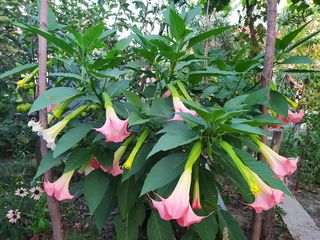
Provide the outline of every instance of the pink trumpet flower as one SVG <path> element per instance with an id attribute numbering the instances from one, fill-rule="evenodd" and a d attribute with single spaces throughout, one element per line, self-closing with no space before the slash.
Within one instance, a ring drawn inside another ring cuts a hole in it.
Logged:
<path id="1" fill-rule="evenodd" d="M 200 191 L 199 182 L 197 179 L 194 184 L 193 197 L 192 208 L 195 209 L 201 209 L 200 195 Z"/>
<path id="2" fill-rule="evenodd" d="M 255 143 L 256 142 L 260 149 L 262 154 L 265 158 L 269 166 L 280 179 L 283 180 L 285 176 L 289 176 L 293 174 L 296 170 L 297 168 L 298 158 L 294 159 L 295 160 L 290 160 L 287 158 L 280 155 L 274 151 L 269 147 L 255 138 L 254 139 Z"/>
<path id="3" fill-rule="evenodd" d="M 289 122 L 295 123 L 296 124 L 298 123 L 303 119 L 304 115 L 304 110 L 302 110 L 297 113 L 292 112 L 290 111 L 288 112 L 288 116 Z"/>
<path id="4" fill-rule="evenodd" d="M 95 130 L 103 134 L 106 138 L 106 142 L 121 142 L 131 134 L 127 131 L 128 125 L 128 120 L 123 120 L 119 119 L 112 106 L 111 100 L 110 100 L 109 96 L 105 93 L 104 92 L 103 97 L 105 101 L 106 115 L 106 121 L 104 125 L 100 128 L 96 128 Z"/>
<path id="5" fill-rule="evenodd" d="M 262 181 L 260 177 L 248 168 L 240 159 L 237 155 L 232 146 L 228 142 L 221 141 L 220 144 L 222 148 L 226 151 L 234 162 L 249 186 L 250 190 L 255 197 L 255 201 L 251 204 L 247 204 L 254 208 L 257 213 L 261 213 L 262 211 L 267 210 L 279 203 L 284 199 L 284 194 L 282 191 L 272 188 Z"/>
<path id="6" fill-rule="evenodd" d="M 160 217 L 165 220 L 169 220 L 176 219 L 178 224 L 185 227 L 199 222 L 207 216 L 197 216 L 193 211 L 190 204 L 190 190 L 192 175 L 192 166 L 199 156 L 201 152 L 201 143 L 196 143 L 192 149 L 185 167 L 185 169 L 180 178 L 174 190 L 169 197 L 165 199 L 160 196 L 158 196 L 162 201 L 156 201 L 151 198 L 152 205 L 156 208 L 159 213 Z"/>
<path id="7" fill-rule="evenodd" d="M 176 113 L 188 113 L 194 116 L 197 116 L 197 113 L 193 110 L 191 110 L 185 107 L 185 106 L 179 97 L 173 97 L 173 103 L 175 111 L 175 114 L 172 120 L 183 120 L 183 117 Z"/>
<path id="8" fill-rule="evenodd" d="M 74 170 L 68 172 L 63 174 L 59 179 L 52 183 L 48 181 L 45 178 L 44 185 L 44 191 L 50 196 L 54 196 L 58 201 L 67 200 L 71 200 L 75 197 L 69 193 L 69 184 L 74 172 Z"/>
<path id="9" fill-rule="evenodd" d="M 281 202 L 284 198 L 284 194 L 282 191 L 275 189 L 272 188 L 263 182 L 260 177 L 250 170 L 251 174 L 255 180 L 261 192 L 253 194 L 255 195 L 255 201 L 251 204 L 247 204 L 250 206 L 254 208 L 257 213 L 261 213 L 263 211 L 270 209 Z"/>

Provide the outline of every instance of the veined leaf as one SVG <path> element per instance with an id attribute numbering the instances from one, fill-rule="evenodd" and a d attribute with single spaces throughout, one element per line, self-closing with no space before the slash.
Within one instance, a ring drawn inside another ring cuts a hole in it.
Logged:
<path id="1" fill-rule="evenodd" d="M 101 171 L 97 170 L 92 172 L 87 176 L 86 176 L 84 184 L 84 196 L 88 205 L 90 212 L 93 213 L 97 208 L 102 201 L 107 190 L 109 186 L 109 179 L 108 175 L 105 174 Z"/>
<path id="2" fill-rule="evenodd" d="M 153 166 L 151 170 L 148 174 L 143 186 L 140 196 L 149 192 L 155 190 L 164 186 L 172 181 L 178 177 L 183 171 L 186 160 L 187 155 L 183 153 L 174 153 L 169 155 L 168 155 L 161 159 Z"/>
<path id="3" fill-rule="evenodd" d="M 280 63 L 283 64 L 314 64 L 314 61 L 308 57 L 304 56 L 293 56 L 295 57 L 290 57 L 286 59 L 282 62 Z"/>
<path id="4" fill-rule="evenodd" d="M 92 128 L 93 127 L 89 124 L 80 124 L 80 125 L 76 127 L 71 129 L 62 136 L 59 140 L 53 154 L 53 157 L 56 157 L 60 155 L 66 151 L 74 146 L 83 139 Z"/>
<path id="5" fill-rule="evenodd" d="M 80 94 L 80 93 L 77 89 L 66 87 L 55 87 L 57 88 L 52 88 L 46 91 L 39 97 L 35 100 L 29 112 L 29 114 L 42 109 L 48 106 L 68 99 Z"/>
<path id="6" fill-rule="evenodd" d="M 15 74 L 19 74 L 24 73 L 31 70 L 33 70 L 39 65 L 30 63 L 28 64 L 27 64 L 19 66 L 16 67 L 3 73 L 0 75 L 0 79 L 8 77 Z"/>
<path id="7" fill-rule="evenodd" d="M 182 40 L 184 36 L 186 31 L 185 24 L 183 20 L 174 10 L 170 8 L 168 11 L 169 11 L 169 22 L 168 22 L 170 29 L 171 34 L 172 34 L 177 41 L 178 41 Z"/>
<path id="8" fill-rule="evenodd" d="M 157 240 L 171 240 L 175 239 L 173 233 L 171 225 L 169 221 L 162 220 L 155 211 L 152 211 L 152 212 L 148 221 L 147 228 L 147 233 L 148 239 Z"/>
<path id="9" fill-rule="evenodd" d="M 46 31 L 43 31 L 38 28 L 33 27 L 25 24 L 18 23 L 14 23 L 14 25 L 15 25 L 33 33 L 38 34 L 44 38 L 51 42 L 58 47 L 62 49 L 68 53 L 72 55 L 74 52 L 72 45 L 71 45 L 62 39 L 58 37 L 53 34 Z"/>
<path id="10" fill-rule="evenodd" d="M 158 152 L 162 151 L 166 151 L 192 142 L 197 139 L 197 137 L 196 133 L 182 122 L 178 121 L 174 121 L 172 122 L 171 122 L 160 131 L 159 130 L 158 134 L 162 133 L 166 133 L 164 135 L 160 137 L 160 138 L 153 148 L 151 152 L 149 153 L 148 158 Z"/>
<path id="11" fill-rule="evenodd" d="M 214 29 L 211 30 L 203 33 L 201 33 L 193 37 L 189 40 L 188 47 L 189 48 L 193 46 L 198 43 L 199 43 L 208 38 L 214 36 L 216 36 L 222 33 L 231 27 L 229 26 L 225 26 L 227 27 L 222 27 Z"/>

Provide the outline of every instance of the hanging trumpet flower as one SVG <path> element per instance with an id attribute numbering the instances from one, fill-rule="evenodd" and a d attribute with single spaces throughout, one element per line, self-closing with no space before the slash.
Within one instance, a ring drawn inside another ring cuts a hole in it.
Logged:
<path id="1" fill-rule="evenodd" d="M 255 201 L 251 204 L 247 204 L 254 208 L 257 213 L 267 210 L 280 203 L 284 198 L 284 193 L 277 189 L 272 188 L 262 181 L 260 177 L 248 168 L 240 159 L 237 155 L 232 146 L 228 143 L 222 140 L 220 143 L 221 146 L 229 155 L 246 181 L 252 193 L 255 197 Z"/>

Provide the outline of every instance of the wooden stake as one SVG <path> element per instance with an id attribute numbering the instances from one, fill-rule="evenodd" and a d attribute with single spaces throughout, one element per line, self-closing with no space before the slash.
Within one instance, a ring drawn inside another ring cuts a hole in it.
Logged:
<path id="1" fill-rule="evenodd" d="M 39 69 L 39 77 L 37 97 L 44 93 L 46 89 L 47 73 L 47 41 L 43 37 L 39 36 L 39 49 L 38 53 Z M 49 213 L 51 220 L 53 233 L 52 234 L 52 238 L 55 240 L 63 240 L 62 223 L 61 221 L 60 206 L 59 202 L 53 197 L 47 196 L 48 207 Z M 41 0 L 40 17 L 40 30 L 47 30 L 48 16 L 48 0 Z M 41 123 L 43 128 L 47 128 L 47 113 L 46 109 L 44 109 L 39 111 L 39 119 Z M 41 138 L 39 144 L 40 151 L 40 155 L 41 159 L 46 155 L 48 151 L 46 146 L 46 142 Z M 52 170 L 48 170 L 44 175 L 48 181 L 53 181 L 52 174 Z"/>
<path id="2" fill-rule="evenodd" d="M 277 5 L 276 0 L 268 0 L 267 13 L 267 35 L 265 51 L 264 59 L 264 63 L 262 77 L 262 81 L 261 88 L 269 87 L 272 77 L 272 70 L 274 58 L 275 46 L 276 27 L 276 23 Z M 262 214 L 255 213 L 253 218 L 252 233 L 252 240 L 260 240 L 262 220 Z M 262 105 L 262 114 L 268 114 L 268 108 Z M 262 140 L 265 143 L 267 143 L 267 137 L 263 137 Z M 262 128 L 267 132 L 267 126 Z M 269 92 L 268 90 L 267 95 L 269 99 Z"/>

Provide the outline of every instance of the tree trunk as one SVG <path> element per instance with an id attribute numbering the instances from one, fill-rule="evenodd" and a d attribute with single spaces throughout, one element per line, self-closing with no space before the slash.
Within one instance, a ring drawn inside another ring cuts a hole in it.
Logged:
<path id="1" fill-rule="evenodd" d="M 272 77 L 272 70 L 274 58 L 275 48 L 276 25 L 276 21 L 277 5 L 276 0 L 268 0 L 267 13 L 267 35 L 265 51 L 264 59 L 264 63 L 262 77 L 262 81 L 261 88 L 269 87 Z M 253 220 L 252 233 L 252 240 L 260 240 L 261 231 L 262 219 L 262 214 L 255 213 Z M 263 114 L 268 114 L 268 108 L 262 105 L 262 110 Z M 265 143 L 267 143 L 267 137 L 263 137 L 262 140 Z M 267 132 L 267 126 L 262 128 Z M 269 91 L 266 96 L 269 98 Z"/>
<path id="2" fill-rule="evenodd" d="M 46 89 L 47 73 L 47 42 L 43 37 L 39 36 L 39 49 L 38 53 L 39 69 L 39 75 L 38 90 L 37 97 L 44 93 Z M 52 234 L 52 238 L 55 240 L 63 240 L 63 236 L 61 219 L 60 208 L 60 204 L 55 198 L 47 196 L 48 207 L 51 220 L 53 233 Z M 40 19 L 40 29 L 45 30 L 47 29 L 48 15 L 48 0 L 41 0 Z M 46 142 L 41 138 L 39 142 L 38 146 L 40 150 L 37 155 L 42 159 L 47 153 Z M 39 120 L 41 123 L 43 128 L 47 128 L 47 113 L 46 109 L 44 109 L 39 111 Z M 44 175 L 45 179 L 49 181 L 53 181 L 52 174 L 52 170 L 48 170 Z"/>

